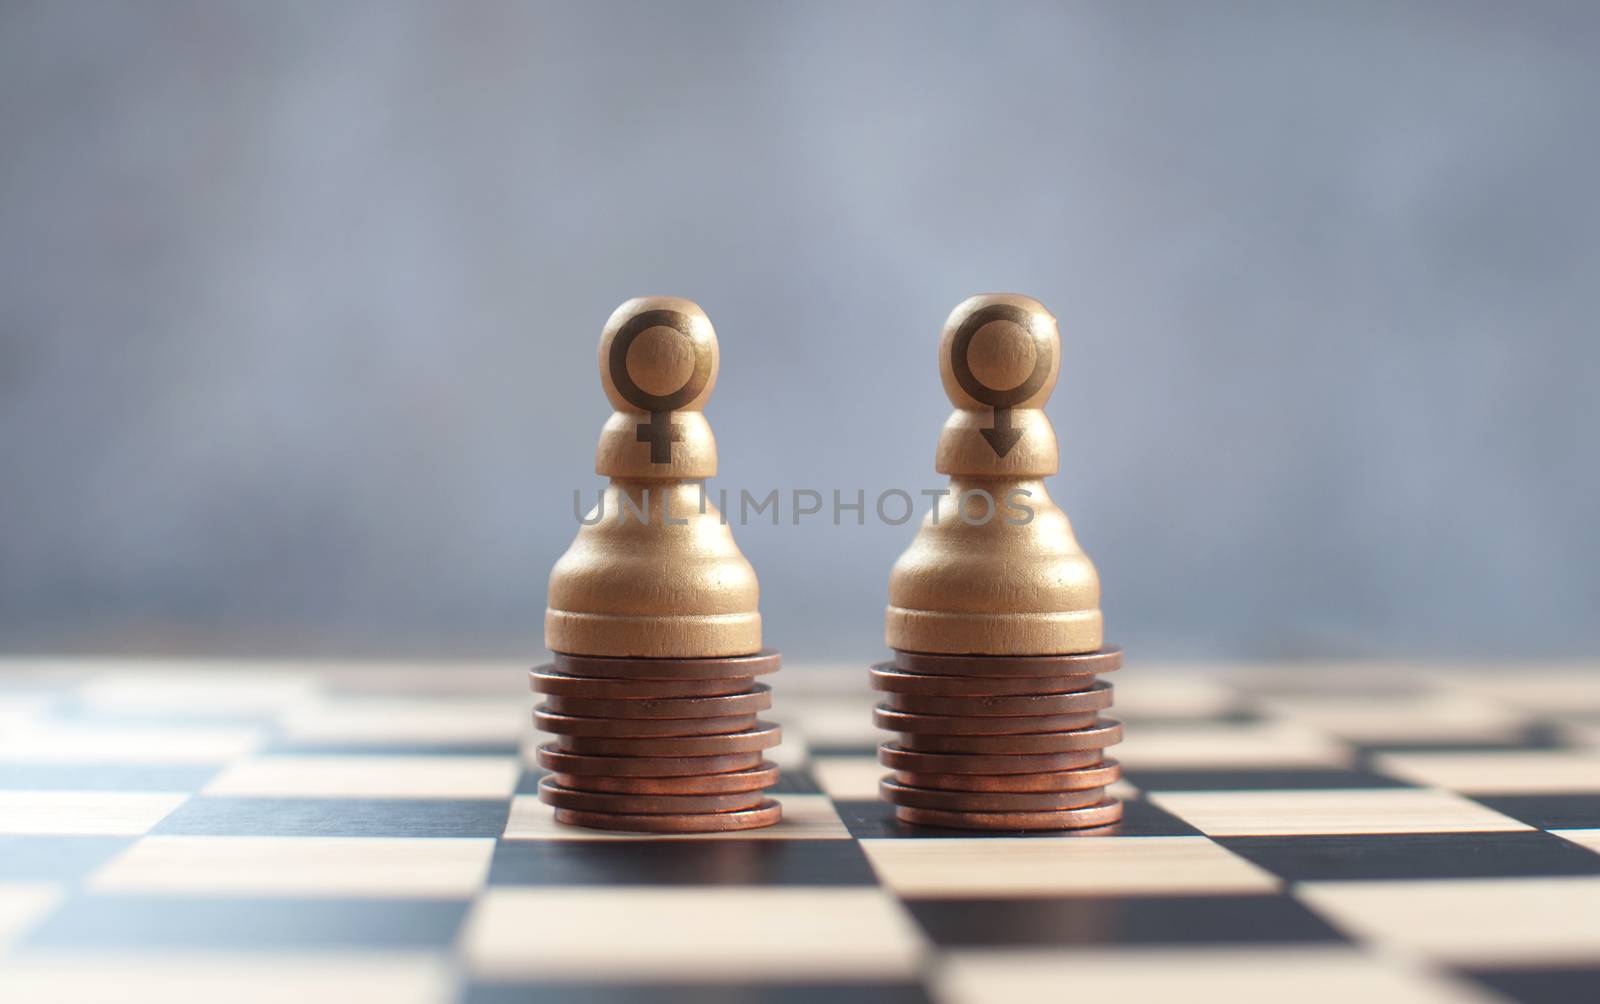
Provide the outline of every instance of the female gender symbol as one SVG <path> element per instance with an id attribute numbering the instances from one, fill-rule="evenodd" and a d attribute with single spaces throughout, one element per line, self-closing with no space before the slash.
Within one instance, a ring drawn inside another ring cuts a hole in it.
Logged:
<path id="1" fill-rule="evenodd" d="M 1023 308 L 1011 304 L 995 303 L 981 308 L 969 315 L 959 328 L 952 342 L 950 364 L 958 385 L 971 397 L 993 409 L 993 428 L 979 430 L 998 458 L 1006 456 L 1024 434 L 1011 426 L 1011 408 L 1036 394 L 1048 379 L 1052 364 L 1052 345 L 1048 333 L 1035 326 L 1033 316 Z M 1031 337 L 1034 347 L 1034 365 L 1028 377 L 1015 387 L 999 390 L 982 383 L 972 371 L 968 357 L 973 338 L 984 325 L 998 320 L 1008 321 L 1023 328 Z"/>
<path id="2" fill-rule="evenodd" d="M 684 406 L 699 396 L 709 382 L 714 361 L 710 346 L 696 336 L 692 319 L 684 313 L 666 309 L 642 311 L 628 320 L 618 331 L 610 346 L 608 364 L 610 377 L 619 394 L 629 403 L 650 413 L 650 420 L 636 427 L 636 441 L 650 444 L 651 462 L 657 464 L 671 463 L 673 443 L 682 440 L 682 427 L 670 421 L 671 412 Z M 688 339 L 694 351 L 694 367 L 682 387 L 666 395 L 651 395 L 636 384 L 628 371 L 627 361 L 629 349 L 639 335 L 653 327 L 670 327 Z"/>

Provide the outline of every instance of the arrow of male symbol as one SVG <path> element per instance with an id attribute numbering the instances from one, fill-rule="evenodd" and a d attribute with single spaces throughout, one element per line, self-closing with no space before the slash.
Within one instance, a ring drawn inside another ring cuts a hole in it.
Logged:
<path id="1" fill-rule="evenodd" d="M 993 411 L 993 427 L 979 430 L 998 457 L 1005 457 L 1022 437 L 1023 431 L 1012 426 L 1012 409 L 1007 407 L 995 407 Z"/>
<path id="2" fill-rule="evenodd" d="M 1013 426 L 1013 407 L 1037 394 L 1049 377 L 1052 366 L 1052 347 L 1048 335 L 1035 329 L 1030 312 L 1011 304 L 995 303 L 976 310 L 963 321 L 952 342 L 950 364 L 957 382 L 969 396 L 992 409 L 993 426 L 978 430 L 998 458 L 1004 458 L 1021 440 L 1024 431 Z M 968 357 L 972 340 L 980 329 L 995 321 L 1007 321 L 1020 327 L 1032 339 L 1034 350 L 1033 367 L 1027 378 L 1014 388 L 998 390 L 982 383 L 973 372 Z"/>

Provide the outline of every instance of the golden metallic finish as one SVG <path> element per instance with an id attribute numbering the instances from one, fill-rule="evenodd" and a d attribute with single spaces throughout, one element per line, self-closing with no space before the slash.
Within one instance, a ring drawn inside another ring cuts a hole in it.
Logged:
<path id="1" fill-rule="evenodd" d="M 940 365 L 945 391 L 956 408 L 940 436 L 935 469 L 950 476 L 950 494 L 940 499 L 891 573 L 885 637 L 890 648 L 915 652 L 1005 655 L 1068 654 L 1098 650 L 1104 641 L 1097 572 L 1078 544 L 1066 515 L 1050 500 L 1041 478 L 1057 472 L 1058 454 L 1054 430 L 1042 409 L 1059 377 L 1061 351 L 1055 318 L 1037 301 L 1013 293 L 969 297 L 949 315 L 940 346 Z"/>
<path id="2" fill-rule="evenodd" d="M 712 503 L 702 497 L 702 480 L 716 473 L 716 443 L 701 410 L 716 384 L 719 354 L 715 332 L 703 311 L 690 300 L 651 296 L 627 301 L 612 314 L 602 334 L 599 355 L 602 388 L 616 410 L 602 429 L 595 470 L 611 479 L 599 507 L 585 518 L 600 521 L 580 527 L 575 540 L 551 571 L 544 644 L 555 652 L 592 656 L 704 658 L 752 654 L 762 649 L 757 577 Z"/>

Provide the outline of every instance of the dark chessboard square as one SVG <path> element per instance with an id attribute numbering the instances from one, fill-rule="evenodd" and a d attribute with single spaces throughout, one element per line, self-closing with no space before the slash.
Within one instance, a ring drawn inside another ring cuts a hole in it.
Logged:
<path id="1" fill-rule="evenodd" d="M 1142 792 L 1183 791 L 1302 790 L 1351 788 L 1358 789 L 1413 787 L 1407 783 L 1369 770 L 1333 768 L 1329 769 L 1178 770 L 1124 770 L 1125 778 Z"/>
<path id="2" fill-rule="evenodd" d="M 1546 829 L 1583 829 L 1600 828 L 1600 792 L 1583 794 L 1481 795 L 1470 796 L 1476 801 L 1519 821 Z"/>
<path id="3" fill-rule="evenodd" d="M 1520 832 L 1311 835 L 1216 838 L 1217 843 L 1289 881 L 1358 880 L 1524 877 L 1600 874 L 1600 855 L 1545 832 Z"/>
<path id="4" fill-rule="evenodd" d="M 834 806 L 841 820 L 853 838 L 859 839 L 893 837 L 911 838 L 929 835 L 951 835 L 908 826 L 897 821 L 891 806 L 880 800 L 834 800 Z"/>
<path id="5" fill-rule="evenodd" d="M 81 878 L 133 844 L 137 838 L 93 836 L 0 836 L 0 880 L 15 881 L 70 880 Z"/>
<path id="6" fill-rule="evenodd" d="M 1557 721 L 1545 719 L 1529 723 L 1523 730 L 1522 745 L 1527 748 L 1556 749 L 1572 746 L 1572 738 L 1565 727 Z"/>
<path id="7" fill-rule="evenodd" d="M 1600 1000 L 1600 965 L 1512 969 L 1472 969 L 1460 974 L 1489 988 L 1505 998 L 1525 1004 L 1571 1004 L 1575 1002 Z"/>
<path id="8" fill-rule="evenodd" d="M 876 878 L 859 844 L 851 840 L 720 839 L 665 841 L 598 841 L 576 840 L 502 841 L 496 848 L 488 879 L 491 885 L 610 885 L 637 886 L 718 885 L 805 886 L 876 885 Z"/>
<path id="9" fill-rule="evenodd" d="M 1101 896 L 1006 899 L 912 900 L 905 904 L 933 942 L 943 947 L 1023 947 L 1133 945 L 1232 945 L 1272 943 L 1345 942 L 1340 933 L 1290 895 L 1131 897 Z"/>
<path id="10" fill-rule="evenodd" d="M 783 768 L 780 773 L 779 780 L 768 790 L 774 794 L 814 795 L 824 793 L 808 769 L 800 768 Z"/>
<path id="11" fill-rule="evenodd" d="M 25 940 L 25 947 L 57 948 L 217 950 L 446 948 L 452 943 L 470 904 L 463 901 L 372 899 L 252 899 L 213 897 L 108 896 L 75 897 L 46 918 Z"/>
<path id="12" fill-rule="evenodd" d="M 1124 818 L 1111 829 L 1116 833 L 1125 836 L 1192 836 L 1201 834 L 1199 830 L 1186 821 L 1141 797 L 1123 800 Z"/>
<path id="13" fill-rule="evenodd" d="M 510 802 L 497 800 L 458 800 L 199 797 L 190 799 L 161 821 L 151 832 L 160 835 L 426 837 L 498 837 L 503 832 Z"/>
<path id="14" fill-rule="evenodd" d="M 12 762 L 0 765 L 0 790 L 44 790 L 158 792 L 191 792 L 200 790 L 220 771 L 218 766 L 102 763 L 89 764 Z"/>
<path id="15" fill-rule="evenodd" d="M 813 1004 L 822 1000 L 831 1004 L 927 1004 L 931 999 L 920 984 L 899 982 L 838 984 L 824 982 L 804 984 L 748 983 L 702 984 L 583 984 L 561 983 L 518 984 L 477 984 L 468 987 L 463 1004 L 646 1004 Z"/>
<path id="16" fill-rule="evenodd" d="M 996 831 L 951 829 L 908 825 L 897 820 L 891 805 L 883 801 L 843 800 L 835 802 L 835 807 L 850 834 L 857 839 L 894 838 L 964 838 L 981 839 L 1002 835 L 1008 838 L 1056 839 L 1108 835 L 1131 836 L 1197 836 L 1200 831 L 1180 818 L 1140 798 L 1124 799 L 1124 817 L 1118 824 L 1084 830 L 1000 832 Z"/>
<path id="17" fill-rule="evenodd" d="M 870 741 L 852 742 L 808 743 L 808 754 L 813 757 L 873 757 L 877 754 L 878 742 Z"/>

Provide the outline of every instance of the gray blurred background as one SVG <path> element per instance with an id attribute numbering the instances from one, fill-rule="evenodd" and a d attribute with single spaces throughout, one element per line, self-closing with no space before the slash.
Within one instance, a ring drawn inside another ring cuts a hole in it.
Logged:
<path id="1" fill-rule="evenodd" d="M 694 297 L 711 314 L 723 344 L 722 380 L 709 409 L 729 490 L 938 488 L 932 449 L 949 406 L 939 386 L 934 348 L 945 313 L 970 292 L 1013 289 L 1039 297 L 1063 320 L 1064 375 L 1049 409 L 1063 441 L 1063 473 L 1050 484 L 1103 575 L 1109 636 L 1147 655 L 1192 659 L 1351 656 L 1525 657 L 1600 653 L 1600 534 L 1596 530 L 1600 283 L 1600 9 L 1593 4 L 1421 3 L 207 3 L 4 3 L 0 27 L 0 649 L 533 656 L 539 648 L 546 573 L 573 535 L 572 489 L 594 498 L 593 445 L 606 415 L 593 349 L 610 309 L 633 294 Z M 813 521 L 737 532 L 762 578 L 768 641 L 794 657 L 877 658 L 888 569 L 914 529 Z"/>

